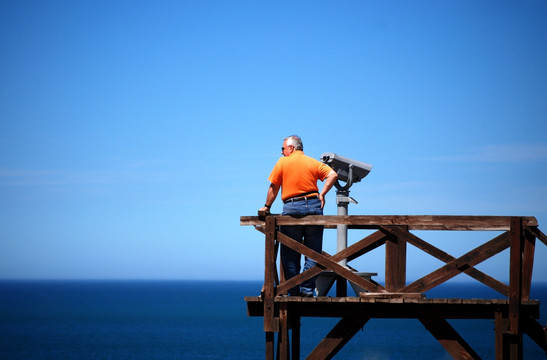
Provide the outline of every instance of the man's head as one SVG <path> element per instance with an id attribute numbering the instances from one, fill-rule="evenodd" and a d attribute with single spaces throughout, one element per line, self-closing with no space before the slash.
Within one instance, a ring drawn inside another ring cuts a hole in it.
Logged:
<path id="1" fill-rule="evenodd" d="M 282 149 L 282 153 L 285 157 L 289 155 L 296 150 L 303 150 L 303 145 L 302 141 L 300 137 L 296 135 L 292 135 L 285 138 L 283 144 Z"/>

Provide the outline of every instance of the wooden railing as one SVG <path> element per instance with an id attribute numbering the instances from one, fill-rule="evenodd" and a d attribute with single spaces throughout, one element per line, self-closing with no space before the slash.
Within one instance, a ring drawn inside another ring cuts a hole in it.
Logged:
<path id="1" fill-rule="evenodd" d="M 262 297 L 264 308 L 264 332 L 279 332 L 274 305 L 278 296 L 286 294 L 289 289 L 327 270 L 334 272 L 339 277 L 349 281 L 366 290 L 361 297 L 389 295 L 404 297 L 424 293 L 462 273 L 499 292 L 508 299 L 507 333 L 521 335 L 523 323 L 519 316 L 522 303 L 529 300 L 532 277 L 536 238 L 547 245 L 547 236 L 539 230 L 537 220 L 533 217 L 487 216 L 309 216 L 302 218 L 294 218 L 287 216 L 272 215 L 263 217 L 241 217 L 241 225 L 252 225 L 265 235 L 265 270 Z M 369 229 L 376 230 L 336 254 L 317 253 L 279 231 L 279 227 L 293 225 L 323 225 L 327 228 L 334 228 L 338 225 L 347 225 L 348 229 Z M 412 230 L 497 231 L 502 233 L 458 257 L 453 256 L 415 235 Z M 371 279 L 363 278 L 350 268 L 338 264 L 346 258 L 348 263 L 385 244 L 385 285 L 380 284 Z M 280 243 L 316 261 L 318 265 L 290 279 L 284 279 L 281 265 L 277 266 L 278 248 Z M 444 265 L 417 280 L 407 283 L 407 243 L 441 261 Z M 479 270 L 476 266 L 506 249 L 510 249 L 508 268 L 509 280 L 507 284 Z M 537 325 L 536 336 L 545 337 L 545 327 Z M 538 341 L 545 348 L 545 339 Z"/>

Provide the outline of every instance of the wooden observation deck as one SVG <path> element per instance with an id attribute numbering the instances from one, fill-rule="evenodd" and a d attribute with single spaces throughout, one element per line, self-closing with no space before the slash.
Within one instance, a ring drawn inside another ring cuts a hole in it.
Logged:
<path id="1" fill-rule="evenodd" d="M 245 297 L 249 316 L 263 316 L 267 359 L 285 359 L 300 359 L 300 317 L 333 317 L 341 319 L 306 358 L 311 359 L 330 359 L 372 318 L 417 318 L 454 359 L 480 359 L 477 354 L 449 323 L 446 319 L 493 319 L 495 323 L 495 359 L 523 359 L 523 335 L 527 335 L 547 353 L 547 329 L 537 321 L 539 317 L 539 300 L 530 300 L 530 293 L 536 238 L 547 245 L 547 236 L 538 229 L 537 220 L 533 217 L 479 216 L 309 216 L 298 219 L 287 216 L 272 215 L 263 217 L 241 217 L 241 225 L 251 225 L 265 235 L 265 275 L 261 297 Z M 324 225 L 326 229 L 344 225 L 349 229 L 373 230 L 368 235 L 336 254 L 317 253 L 279 232 L 279 225 Z M 497 231 L 501 234 L 457 258 L 434 246 L 413 234 L 411 230 Z M 462 273 L 503 294 L 503 299 L 426 298 L 424 293 Z M 289 289 L 325 271 L 332 272 L 346 284 L 346 280 L 365 290 L 355 297 L 348 297 L 343 287 L 339 288 L 335 297 L 321 296 L 313 298 L 284 296 Z M 385 285 L 380 284 L 339 263 L 345 259 L 349 262 L 385 244 Z M 415 281 L 407 284 L 406 274 L 407 262 L 407 243 L 443 262 L 445 265 Z M 288 280 L 284 280 L 281 265 L 277 266 L 278 248 L 281 243 L 316 261 L 318 265 Z M 499 281 L 476 268 L 480 263 L 509 248 L 509 285 Z"/>

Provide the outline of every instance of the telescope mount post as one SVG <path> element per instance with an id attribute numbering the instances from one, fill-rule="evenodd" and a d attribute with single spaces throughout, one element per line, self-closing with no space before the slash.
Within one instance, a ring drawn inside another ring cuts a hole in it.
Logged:
<path id="1" fill-rule="evenodd" d="M 349 196 L 349 189 L 352 185 L 353 171 L 353 166 L 349 164 L 349 174 L 347 183 L 342 187 L 338 181 L 336 181 L 335 186 L 337 189 L 336 193 L 337 211 L 337 215 L 342 216 L 348 216 L 348 206 L 350 202 L 357 203 L 356 201 Z M 347 240 L 348 230 L 347 225 L 337 225 L 337 253 L 347 248 L 348 238 Z M 344 278 L 336 280 L 336 297 L 343 297 L 347 296 L 347 282 Z M 347 267 L 347 259 L 342 259 L 338 264 Z"/>

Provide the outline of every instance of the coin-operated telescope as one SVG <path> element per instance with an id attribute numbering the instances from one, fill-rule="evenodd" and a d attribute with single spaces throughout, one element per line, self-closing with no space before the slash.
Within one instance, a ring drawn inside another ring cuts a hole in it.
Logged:
<path id="1" fill-rule="evenodd" d="M 339 180 L 346 182 L 346 185 L 342 187 L 338 180 L 335 185 L 338 190 L 349 190 L 352 184 L 360 181 L 369 174 L 372 168 L 372 165 L 351 159 L 332 153 L 323 153 L 321 156 L 321 161 L 327 164 L 337 172 Z"/>
<path id="2" fill-rule="evenodd" d="M 355 183 L 359 182 L 369 174 L 372 169 L 372 165 L 351 159 L 332 153 L 322 153 L 320 160 L 331 167 L 338 175 L 338 179 L 335 184 L 336 189 L 337 215 L 348 215 L 348 204 L 351 202 L 357 204 L 357 201 L 349 196 L 349 188 Z M 347 225 L 337 225 L 337 253 L 347 248 Z M 346 296 L 347 292 L 347 282 L 337 281 L 337 296 Z M 374 273 L 359 273 L 361 276 L 370 278 L 371 275 L 377 275 Z M 344 259 L 338 263 L 343 266 L 347 267 L 347 259 Z M 325 293 L 332 284 L 332 281 L 326 288 Z M 345 185 L 341 186 L 340 181 L 345 182 Z"/>

